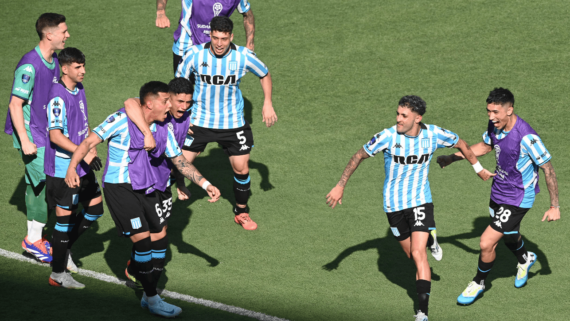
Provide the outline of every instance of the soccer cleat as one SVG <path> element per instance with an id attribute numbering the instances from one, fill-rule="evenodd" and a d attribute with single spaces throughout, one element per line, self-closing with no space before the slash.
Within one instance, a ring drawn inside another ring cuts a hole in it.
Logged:
<path id="1" fill-rule="evenodd" d="M 414 315 L 415 321 L 428 321 L 428 316 L 424 314 L 424 313 L 419 310 L 418 311 L 416 315 Z"/>
<path id="2" fill-rule="evenodd" d="M 72 278 L 71 274 L 63 272 L 62 273 L 58 273 L 52 272 L 49 279 L 49 285 L 57 287 L 61 287 L 71 289 L 82 289 L 86 286 L 85 285 L 78 282 Z"/>
<path id="3" fill-rule="evenodd" d="M 42 241 L 48 250 L 51 255 L 53 255 L 53 250 L 50 243 L 47 239 L 46 236 L 43 236 Z"/>
<path id="4" fill-rule="evenodd" d="M 254 230 L 257 228 L 257 224 L 250 218 L 248 213 L 241 213 L 243 214 L 235 215 L 234 219 L 235 223 L 239 224 L 246 230 Z"/>
<path id="5" fill-rule="evenodd" d="M 148 305 L 149 312 L 163 317 L 169 318 L 173 318 L 177 316 L 182 312 L 181 308 L 166 302 L 156 294 L 154 297 L 146 298 L 146 301 Z M 142 298 L 141 300 L 141 308 L 143 305 Z"/>
<path id="6" fill-rule="evenodd" d="M 433 257 L 438 261 L 441 261 L 442 259 L 442 250 L 438 242 L 437 241 L 436 230 L 431 230 L 430 233 L 432 236 L 434 240 L 433 244 L 429 248 L 431 252 Z"/>
<path id="7" fill-rule="evenodd" d="M 468 305 L 474 302 L 477 297 L 484 291 L 485 287 L 483 284 L 479 284 L 474 281 L 471 281 L 461 295 L 457 298 L 457 302 L 460 304 L 464 305 Z"/>
<path id="8" fill-rule="evenodd" d="M 128 279 L 129 280 L 133 282 L 136 287 L 141 288 L 142 286 L 142 284 L 136 278 L 131 271 L 131 273 L 128 272 L 131 262 L 131 260 L 128 260 L 127 264 L 127 268 L 125 270 L 125 274 Z M 141 301 L 141 307 L 142 305 L 142 299 Z"/>
<path id="9" fill-rule="evenodd" d="M 149 302 L 148 304 L 148 299 L 146 295 L 147 294 L 143 292 L 143 295 L 141 299 L 141 308 L 146 309 L 148 308 Z M 160 297 L 159 296 L 160 300 L 164 301 L 164 298 Z"/>
<path id="10" fill-rule="evenodd" d="M 71 255 L 71 253 L 68 249 L 68 256 L 67 263 L 66 267 L 69 272 L 74 273 L 79 273 L 78 268 L 73 261 Z"/>
<path id="11" fill-rule="evenodd" d="M 518 269 L 517 274 L 515 280 L 515 286 L 516 288 L 520 288 L 527 284 L 528 277 L 528 273 L 529 269 L 533 266 L 537 259 L 537 255 L 533 252 L 527 252 L 527 262 L 524 264 L 520 264 L 520 262 L 517 266 Z"/>
<path id="12" fill-rule="evenodd" d="M 36 257 L 36 259 L 44 263 L 48 263 L 52 261 L 51 248 L 49 250 L 43 240 L 39 240 L 32 244 L 28 242 L 27 236 L 22 242 L 22 248 L 28 252 Z"/>

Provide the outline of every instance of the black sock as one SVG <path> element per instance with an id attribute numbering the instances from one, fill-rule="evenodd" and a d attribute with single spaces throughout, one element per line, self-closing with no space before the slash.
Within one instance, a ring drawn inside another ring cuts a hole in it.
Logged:
<path id="1" fill-rule="evenodd" d="M 156 287 L 156 283 L 154 279 L 152 274 L 153 270 L 152 255 L 151 243 L 150 236 L 135 243 L 134 244 L 135 255 L 134 256 L 134 262 L 136 266 L 137 278 L 141 283 L 148 298 L 157 294 Z"/>
<path id="2" fill-rule="evenodd" d="M 86 219 L 84 215 L 84 211 L 82 211 L 82 212 L 76 215 L 75 223 L 76 221 L 76 223 L 72 231 L 70 232 L 69 237 L 69 247 L 70 249 L 77 240 L 90 226 L 93 222 L 93 221 Z"/>
<path id="3" fill-rule="evenodd" d="M 419 306 L 419 311 L 423 312 L 427 317 L 428 314 L 428 310 L 429 300 L 431 289 L 431 281 L 423 280 L 424 279 L 420 279 L 416 281 L 416 287 L 418 296 Z"/>
<path id="4" fill-rule="evenodd" d="M 524 245 L 524 241 L 522 240 L 522 236 L 520 236 L 517 242 L 506 242 L 505 240 L 505 244 L 517 258 L 520 264 L 525 264 L 527 261 L 527 251 Z"/>
<path id="5" fill-rule="evenodd" d="M 67 252 L 69 244 L 69 232 L 73 229 L 74 225 L 73 220 L 75 215 L 72 214 L 67 216 L 57 216 L 57 222 L 52 235 L 52 241 L 51 246 L 53 251 L 52 256 L 52 272 L 61 273 L 65 271 L 66 267 Z"/>
<path id="6" fill-rule="evenodd" d="M 494 264 L 494 261 L 486 263 L 487 262 L 483 262 L 480 255 L 479 257 L 477 274 L 476 275 L 473 279 L 476 283 L 483 285 L 485 280 L 490 272 Z"/>
<path id="7" fill-rule="evenodd" d="M 433 245 L 435 240 L 434 239 L 431 233 L 429 233 L 427 244 L 427 247 L 431 247 Z"/>
<path id="8" fill-rule="evenodd" d="M 250 193 L 250 178 L 249 174 L 240 174 L 234 173 L 234 182 L 233 186 L 235 199 L 237 204 L 246 205 L 248 201 Z M 237 215 L 243 213 L 245 213 L 245 209 L 240 209 L 237 205 L 233 212 Z"/>
<path id="9" fill-rule="evenodd" d="M 151 243 L 152 249 L 153 274 L 154 279 L 155 279 L 157 283 L 163 271 L 165 264 L 165 256 L 169 242 L 167 234 L 164 238 L 155 241 Z"/>

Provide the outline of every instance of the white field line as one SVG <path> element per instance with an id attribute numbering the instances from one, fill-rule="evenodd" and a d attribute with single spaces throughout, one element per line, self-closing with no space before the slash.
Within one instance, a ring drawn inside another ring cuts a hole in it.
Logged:
<path id="1" fill-rule="evenodd" d="M 288 320 L 241 308 L 217 302 L 199 298 L 166 290 L 159 291 L 162 296 L 180 300 L 235 314 L 249 317 L 255 319 L 265 321 L 288 321 Z M 106 282 L 124 286 L 128 286 L 127 281 L 116 278 L 116 277 L 93 271 L 83 269 L 79 269 L 79 275 L 85 276 Z M 34 259 L 28 258 L 20 254 L 4 250 L 0 248 L 0 255 L 4 257 L 21 261 L 45 267 L 49 267 L 49 264 L 41 263 Z"/>

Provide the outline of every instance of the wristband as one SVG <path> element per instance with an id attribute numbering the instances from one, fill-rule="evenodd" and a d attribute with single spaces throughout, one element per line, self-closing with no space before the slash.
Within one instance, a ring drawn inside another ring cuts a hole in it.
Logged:
<path id="1" fill-rule="evenodd" d="M 559 209 L 561 207 L 559 206 L 550 206 L 551 210 L 553 208 Z"/>
<path id="2" fill-rule="evenodd" d="M 208 186 L 209 186 L 212 184 L 208 181 L 206 181 L 202 186 L 203 189 L 206 190 L 207 190 Z"/>
<path id="3" fill-rule="evenodd" d="M 482 172 L 483 168 L 479 161 L 476 161 L 478 162 L 472 165 L 476 173 Z"/>

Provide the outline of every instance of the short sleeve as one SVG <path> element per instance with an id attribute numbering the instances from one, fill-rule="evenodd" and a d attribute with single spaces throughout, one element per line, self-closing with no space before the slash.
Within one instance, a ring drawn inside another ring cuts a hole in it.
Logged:
<path id="1" fill-rule="evenodd" d="M 102 140 L 106 140 L 112 138 L 117 131 L 127 128 L 128 126 L 126 113 L 116 112 L 107 117 L 107 119 L 92 131 L 99 136 Z"/>
<path id="2" fill-rule="evenodd" d="M 383 131 L 378 133 L 373 136 L 370 141 L 363 146 L 364 150 L 366 151 L 368 155 L 374 157 L 378 153 L 387 149 L 392 139 L 391 134 L 387 129 Z"/>
<path id="3" fill-rule="evenodd" d="M 240 2 L 237 8 L 238 12 L 242 14 L 248 12 L 250 9 L 250 4 L 248 0 L 240 0 Z"/>
<path id="4" fill-rule="evenodd" d="M 459 140 L 459 136 L 456 134 L 450 131 L 437 126 L 435 126 L 435 132 L 437 139 L 437 148 L 449 148 L 453 147 L 457 144 Z"/>
<path id="5" fill-rule="evenodd" d="M 539 136 L 532 134 L 530 134 L 523 137 L 521 141 L 521 149 L 523 154 L 528 154 L 536 165 L 541 166 L 547 163 L 552 158 L 549 152 L 546 148 Z"/>
<path id="6" fill-rule="evenodd" d="M 60 97 L 55 97 L 49 101 L 47 113 L 48 125 L 48 130 L 57 129 L 64 130 L 64 121 L 66 118 L 66 108 L 64 100 Z"/>
<path id="7" fill-rule="evenodd" d="M 484 143 L 488 145 L 492 145 L 492 141 L 488 134 L 488 131 L 485 131 L 482 136 L 483 140 Z"/>
<path id="8" fill-rule="evenodd" d="M 246 48 L 245 53 L 247 58 L 246 60 L 246 64 L 245 66 L 247 71 L 251 72 L 260 78 L 264 78 L 268 73 L 269 72 L 267 67 L 262 61 L 258 59 L 254 52 Z"/>
<path id="9" fill-rule="evenodd" d="M 197 52 L 197 48 L 196 46 L 192 46 L 184 55 L 181 59 L 178 65 L 175 75 L 176 79 L 178 77 L 182 77 L 188 79 L 193 69 L 192 61 L 194 58 L 194 56 Z"/>
<path id="10" fill-rule="evenodd" d="M 177 157 L 178 156 L 182 154 L 182 152 L 178 144 L 172 127 L 172 123 L 168 123 L 168 132 L 167 143 L 165 153 L 166 157 L 171 158 Z"/>
<path id="11" fill-rule="evenodd" d="M 12 95 L 20 98 L 24 100 L 30 100 L 30 99 L 34 85 L 35 75 L 35 70 L 32 64 L 25 64 L 16 69 L 14 79 L 14 84 L 12 90 Z"/>

